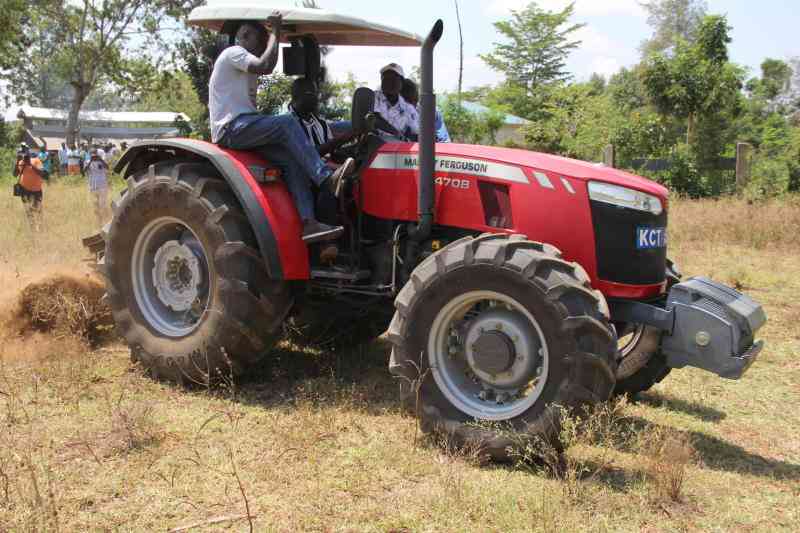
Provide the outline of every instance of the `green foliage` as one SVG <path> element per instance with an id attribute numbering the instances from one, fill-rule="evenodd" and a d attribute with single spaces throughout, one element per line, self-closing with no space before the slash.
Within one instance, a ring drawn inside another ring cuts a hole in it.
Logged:
<path id="1" fill-rule="evenodd" d="M 476 114 L 469 111 L 460 105 L 456 97 L 451 96 L 442 98 L 442 112 L 450 134 L 453 141 L 470 144 L 488 144 L 493 145 L 497 144 L 496 135 L 504 123 L 506 113 L 496 110 L 489 110 L 488 112 Z"/>
<path id="2" fill-rule="evenodd" d="M 71 143 L 77 127 L 78 113 L 91 95 L 101 89 L 134 94 L 156 87 L 162 81 L 159 69 L 169 55 L 162 53 L 168 47 L 164 27 L 174 25 L 175 19 L 197 4 L 200 0 L 89 0 L 79 3 L 68 0 L 33 0 L 27 10 L 26 30 L 33 38 L 27 50 L 13 59 L 9 68 L 13 94 L 19 99 L 40 98 L 51 106 L 55 100 L 51 96 L 64 97 L 64 87 L 70 88 L 67 94 L 70 107 L 68 123 L 68 139 Z M 54 80 L 50 88 L 42 88 L 43 76 L 52 76 Z"/>
<path id="3" fill-rule="evenodd" d="M 8 147 L 10 144 L 9 128 L 5 122 L 4 118 L 0 115 L 0 148 Z"/>
<path id="4" fill-rule="evenodd" d="M 0 181 L 8 181 L 13 178 L 12 169 L 16 160 L 16 151 L 14 147 L 8 146 L 2 146 L 0 149 Z M 2 191 L 0 194 L 8 192 Z"/>
<path id="5" fill-rule="evenodd" d="M 668 53 L 675 50 L 680 41 L 693 42 L 707 10 L 707 6 L 705 0 L 648 0 L 639 3 L 648 14 L 647 22 L 653 28 L 654 32 L 651 38 L 643 43 L 642 50 L 645 56 L 654 53 Z"/>
<path id="6" fill-rule="evenodd" d="M 22 25 L 25 12 L 26 3 L 22 0 L 4 0 L 0 9 L 0 70 L 4 70 L 10 67 L 28 44 L 24 39 L 25 35 L 18 30 Z"/>
<path id="7" fill-rule="evenodd" d="M 259 87 L 257 99 L 257 104 L 258 110 L 262 113 L 270 115 L 275 115 L 281 113 L 283 109 L 291 100 L 291 87 L 293 79 L 282 74 L 271 74 L 273 75 L 261 77 L 259 81 Z"/>
<path id="8" fill-rule="evenodd" d="M 623 67 L 622 69 L 611 77 L 608 83 L 607 90 L 611 95 L 615 106 L 623 111 L 630 111 L 643 108 L 647 105 L 647 94 L 642 79 L 641 73 L 638 68 L 628 69 Z"/>
<path id="9" fill-rule="evenodd" d="M 792 178 L 788 163 L 785 159 L 779 158 L 773 158 L 763 154 L 759 154 L 752 169 L 752 173 L 750 182 L 746 191 L 747 196 L 753 198 L 758 198 L 778 196 L 789 192 Z"/>
<path id="10" fill-rule="evenodd" d="M 656 113 L 647 109 L 634 111 L 618 120 L 616 125 L 609 138 L 609 143 L 615 146 L 618 167 L 631 168 L 633 159 L 663 158 L 669 156 L 671 147 L 675 145 L 675 140 L 671 134 L 671 130 L 665 120 Z"/>
<path id="11" fill-rule="evenodd" d="M 704 183 L 701 173 L 697 167 L 692 153 L 688 146 L 681 145 L 672 152 L 668 158 L 668 170 L 661 171 L 653 173 L 650 177 L 658 181 L 677 193 L 694 198 L 707 196 L 707 188 Z"/>
<path id="12" fill-rule="evenodd" d="M 708 16 L 701 25 L 695 45 L 680 42 L 673 58 L 658 53 L 650 56 L 646 62 L 642 73 L 644 85 L 651 100 L 661 114 L 687 120 L 687 143 L 694 142 L 694 128 L 698 118 L 719 113 L 734 112 L 739 104 L 742 70 L 727 62 L 727 45 L 730 41 L 729 33 L 730 29 L 724 17 Z"/>
<path id="13" fill-rule="evenodd" d="M 552 12 L 539 8 L 535 2 L 531 2 L 522 11 L 512 11 L 511 20 L 494 23 L 495 28 L 508 41 L 504 43 L 495 43 L 493 52 L 480 56 L 490 67 L 504 74 L 512 85 L 524 88 L 526 96 L 535 95 L 540 87 L 567 80 L 570 76 L 566 69 L 566 61 L 570 53 L 580 45 L 580 41 L 571 40 L 572 34 L 585 25 L 568 23 L 574 12 L 574 2 L 561 11 Z"/>

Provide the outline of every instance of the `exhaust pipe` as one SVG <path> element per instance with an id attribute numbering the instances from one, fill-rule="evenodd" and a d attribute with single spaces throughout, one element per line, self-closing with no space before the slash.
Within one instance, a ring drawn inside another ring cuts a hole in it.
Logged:
<path id="1" fill-rule="evenodd" d="M 444 25 L 440 18 L 435 24 L 423 44 L 421 54 L 420 126 L 418 166 L 419 197 L 418 214 L 418 223 L 409 226 L 409 237 L 412 242 L 419 243 L 425 240 L 430 236 L 434 217 L 435 189 L 434 185 L 435 173 L 435 126 L 436 98 L 433 86 L 433 51 L 443 35 Z M 408 248 L 417 248 L 415 245 Z"/>

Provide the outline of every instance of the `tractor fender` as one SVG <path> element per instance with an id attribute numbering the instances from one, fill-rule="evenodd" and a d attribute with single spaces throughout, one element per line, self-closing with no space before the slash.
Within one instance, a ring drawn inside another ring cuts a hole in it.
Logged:
<path id="1" fill-rule="evenodd" d="M 308 248 L 302 240 L 302 224 L 294 203 L 284 183 L 280 181 L 258 182 L 250 168 L 269 168 L 269 164 L 257 154 L 249 152 L 229 150 L 207 142 L 190 139 L 163 139 L 136 143 L 124 153 L 113 169 L 125 178 L 138 171 L 151 165 L 165 160 L 185 157 L 212 164 L 229 185 L 242 207 L 254 233 L 270 279 L 279 280 L 306 280 L 310 278 Z"/>

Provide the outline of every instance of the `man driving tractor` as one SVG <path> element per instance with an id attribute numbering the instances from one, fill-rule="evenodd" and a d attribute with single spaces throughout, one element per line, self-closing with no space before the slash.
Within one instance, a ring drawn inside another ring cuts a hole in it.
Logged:
<path id="1" fill-rule="evenodd" d="M 338 182 L 352 173 L 355 166 L 354 159 L 349 159 L 335 171 L 326 165 L 298 122 L 292 115 L 270 116 L 259 114 L 256 107 L 257 76 L 271 74 L 277 65 L 282 19 L 280 12 L 275 12 L 268 18 L 269 32 L 261 25 L 252 21 L 241 23 L 236 34 L 236 45 L 224 50 L 216 60 L 210 82 L 209 93 L 209 108 L 213 142 L 228 148 L 242 150 L 257 150 L 282 171 L 285 182 L 295 202 L 303 223 L 302 237 L 307 244 L 336 239 L 342 235 L 344 228 L 330 226 L 318 221 L 315 215 L 311 183 L 335 191 Z"/>

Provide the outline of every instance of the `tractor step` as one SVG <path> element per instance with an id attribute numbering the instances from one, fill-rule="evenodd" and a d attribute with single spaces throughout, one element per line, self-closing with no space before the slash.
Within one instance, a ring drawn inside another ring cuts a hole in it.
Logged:
<path id="1" fill-rule="evenodd" d="M 311 279 L 331 280 L 352 282 L 356 282 L 370 279 L 371 273 L 369 270 L 361 270 L 355 271 L 338 267 L 326 269 L 321 268 L 313 269 L 311 273 Z"/>

